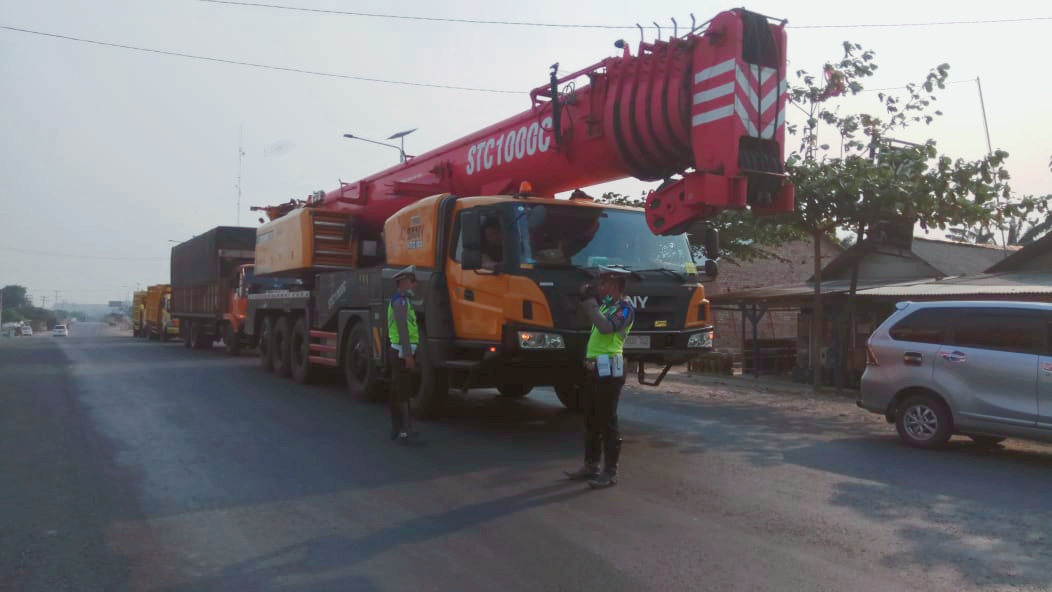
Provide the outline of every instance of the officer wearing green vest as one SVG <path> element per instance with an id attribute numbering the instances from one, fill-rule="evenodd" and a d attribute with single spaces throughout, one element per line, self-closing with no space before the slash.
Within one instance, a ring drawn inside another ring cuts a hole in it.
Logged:
<path id="1" fill-rule="evenodd" d="M 392 387 L 389 398 L 389 405 L 392 423 L 391 438 L 404 445 L 409 443 L 410 436 L 414 434 L 410 426 L 411 416 L 409 406 L 416 368 L 415 356 L 420 340 L 415 310 L 410 300 L 416 283 L 415 266 L 410 266 L 398 271 L 394 276 L 396 288 L 389 301 L 387 311 L 389 347 L 387 358 L 392 371 Z"/>
<path id="2" fill-rule="evenodd" d="M 588 481 L 593 488 L 609 487 L 617 483 L 617 470 L 622 440 L 619 432 L 617 410 L 619 397 L 625 382 L 623 344 L 634 323 L 635 310 L 624 295 L 626 282 L 631 272 L 625 269 L 601 266 L 599 270 L 598 294 L 594 286 L 588 285 L 581 288 L 581 305 L 593 324 L 587 346 L 584 364 L 588 375 L 585 393 L 585 414 L 586 428 L 584 465 L 576 471 L 565 473 L 571 479 Z M 600 471 L 601 456 L 604 464 Z"/>

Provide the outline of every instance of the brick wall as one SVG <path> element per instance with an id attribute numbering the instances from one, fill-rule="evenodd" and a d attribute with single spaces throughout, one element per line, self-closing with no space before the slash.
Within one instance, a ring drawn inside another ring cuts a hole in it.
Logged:
<path id="1" fill-rule="evenodd" d="M 807 281 L 814 274 L 813 245 L 810 238 L 787 243 L 777 248 L 768 248 L 776 257 L 739 263 L 725 259 L 720 261 L 720 270 L 716 281 L 705 284 L 707 294 L 711 295 L 767 286 L 797 284 Z M 742 347 L 742 315 L 736 311 L 714 310 L 716 333 L 716 349 L 721 351 L 740 352 Z M 797 311 L 769 311 L 758 324 L 758 335 L 760 339 L 794 339 L 797 334 Z M 822 266 L 826 265 L 843 251 L 838 245 L 825 240 L 822 247 Z M 746 339 L 752 339 L 752 325 L 746 320 Z"/>

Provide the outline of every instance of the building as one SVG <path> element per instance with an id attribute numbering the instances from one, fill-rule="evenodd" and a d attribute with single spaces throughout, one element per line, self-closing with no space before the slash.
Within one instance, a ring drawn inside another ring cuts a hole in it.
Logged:
<path id="1" fill-rule="evenodd" d="M 707 297 L 711 300 L 716 296 L 775 285 L 799 284 L 807 281 L 814 273 L 814 244 L 812 239 L 806 238 L 780 245 L 776 250 L 772 249 L 769 257 L 747 261 L 721 260 L 717 279 L 705 284 Z M 743 322 L 747 325 L 745 313 L 737 306 L 720 306 L 713 304 L 713 311 L 717 351 L 738 352 L 743 349 Z M 797 330 L 797 315 L 795 311 L 771 311 L 757 327 L 759 339 L 770 345 L 786 341 L 795 343 Z M 824 266 L 841 255 L 845 250 L 835 241 L 824 239 L 821 246 L 821 258 Z"/>
<path id="2" fill-rule="evenodd" d="M 815 365 L 820 366 L 825 384 L 856 384 L 865 366 L 864 345 L 871 331 L 891 313 L 896 302 L 905 300 L 982 299 L 1052 299 L 1052 237 L 1046 237 L 1022 249 L 1008 249 L 910 237 L 896 240 L 867 239 L 847 250 L 823 268 L 821 285 L 823 320 L 818 347 L 812 337 L 815 286 L 813 277 L 804 282 L 719 294 L 710 298 L 720 308 L 736 307 L 750 312 L 761 321 L 771 311 L 793 311 L 799 315 L 793 374 L 799 381 L 809 381 Z M 745 354 L 762 372 L 772 365 L 764 363 L 764 349 L 746 343 Z M 855 296 L 851 297 L 853 283 Z"/>

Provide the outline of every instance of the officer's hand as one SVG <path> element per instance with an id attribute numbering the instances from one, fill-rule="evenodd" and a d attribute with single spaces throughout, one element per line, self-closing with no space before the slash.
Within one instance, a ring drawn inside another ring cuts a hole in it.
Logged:
<path id="1" fill-rule="evenodd" d="M 586 283 L 579 288 L 578 295 L 580 300 L 583 301 L 591 299 L 597 299 L 599 295 L 597 286 L 590 283 Z"/>
<path id="2" fill-rule="evenodd" d="M 411 353 L 406 356 L 405 361 L 406 368 L 410 370 L 415 370 L 415 355 Z"/>

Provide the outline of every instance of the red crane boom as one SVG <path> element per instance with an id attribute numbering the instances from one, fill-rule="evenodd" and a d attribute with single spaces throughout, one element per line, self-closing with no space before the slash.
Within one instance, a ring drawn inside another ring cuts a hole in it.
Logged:
<path id="1" fill-rule="evenodd" d="M 354 214 L 360 223 L 380 230 L 388 217 L 419 198 L 446 192 L 458 195 L 496 195 L 516 192 L 522 182 L 530 182 L 535 194 L 548 195 L 628 177 L 664 183 L 647 197 L 645 208 L 649 226 L 655 234 L 679 234 L 695 221 L 707 219 L 725 209 L 750 207 L 762 214 L 793 210 L 793 188 L 784 177 L 783 157 L 786 85 L 785 23 L 740 9 L 720 13 L 703 28 L 666 41 L 642 42 L 633 57 L 624 41 L 617 42 L 624 54 L 559 78 L 555 64 L 548 84 L 531 91 L 531 109 L 371 176 L 305 200 L 308 206 Z M 299 204 L 294 202 L 264 209 L 273 220 Z M 577 89 L 573 82 L 587 76 L 588 84 Z"/>

